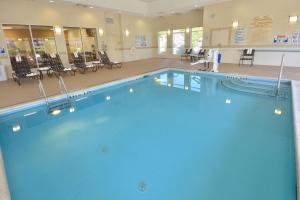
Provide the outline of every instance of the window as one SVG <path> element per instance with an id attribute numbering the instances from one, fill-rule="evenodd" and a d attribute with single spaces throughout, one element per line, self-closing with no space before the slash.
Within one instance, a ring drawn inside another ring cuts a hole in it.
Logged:
<path id="1" fill-rule="evenodd" d="M 167 52 L 167 31 L 162 31 L 158 33 L 158 44 L 159 54 L 161 54 Z"/>
<path id="2" fill-rule="evenodd" d="M 55 40 L 54 31 L 53 27 L 49 26 L 31 26 L 32 35 L 33 39 L 33 43 L 37 59 L 39 66 L 42 66 L 42 59 L 43 55 L 48 54 L 55 54 L 57 53 L 56 44 Z"/>
<path id="3" fill-rule="evenodd" d="M 180 55 L 184 53 L 185 37 L 185 31 L 184 29 L 180 29 L 178 30 L 174 30 L 173 33 L 173 54 L 176 55 Z"/>
<path id="4" fill-rule="evenodd" d="M 198 52 L 202 47 L 203 39 L 203 28 L 201 27 L 195 27 L 197 28 L 192 28 L 191 37 L 191 46 L 194 52 Z"/>
<path id="5" fill-rule="evenodd" d="M 97 52 L 98 48 L 97 37 L 97 30 L 94 28 L 82 28 L 81 31 L 83 47 L 85 57 L 86 61 L 87 62 L 91 62 L 97 60 Z"/>
<path id="6" fill-rule="evenodd" d="M 33 49 L 31 36 L 30 33 L 30 29 L 28 25 L 3 25 L 4 33 L 7 46 L 9 55 L 10 57 L 14 57 L 18 55 L 26 57 L 31 68 L 37 67 Z"/>
<path id="7" fill-rule="evenodd" d="M 69 64 L 73 62 L 72 58 L 73 58 L 72 54 L 76 52 L 78 53 L 82 53 L 84 55 L 85 59 L 86 62 L 90 62 L 96 60 L 97 58 L 98 43 L 97 40 L 97 30 L 94 28 L 79 28 L 65 27 L 64 30 L 64 34 L 66 43 L 69 62 Z"/>
<path id="8" fill-rule="evenodd" d="M 73 53 L 77 52 L 78 53 L 83 53 L 83 50 L 81 37 L 80 28 L 75 28 L 67 27 L 65 28 L 64 29 L 64 35 L 66 43 L 68 57 L 69 63 L 73 63 Z"/>

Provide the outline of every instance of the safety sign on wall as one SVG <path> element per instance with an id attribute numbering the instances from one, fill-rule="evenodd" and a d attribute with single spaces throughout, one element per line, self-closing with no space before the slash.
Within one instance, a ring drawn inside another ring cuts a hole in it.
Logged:
<path id="1" fill-rule="evenodd" d="M 300 32 L 296 32 L 292 33 L 292 44 L 295 45 L 300 45 Z"/>
<path id="2" fill-rule="evenodd" d="M 289 37 L 286 35 L 275 35 L 273 41 L 274 44 L 288 44 L 289 42 Z"/>

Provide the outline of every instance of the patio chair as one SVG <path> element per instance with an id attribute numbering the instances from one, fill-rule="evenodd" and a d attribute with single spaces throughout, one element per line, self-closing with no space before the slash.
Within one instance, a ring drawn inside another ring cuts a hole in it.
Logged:
<path id="1" fill-rule="evenodd" d="M 76 70 L 70 67 L 64 67 L 64 65 L 63 65 L 59 55 L 57 54 L 51 54 L 53 55 L 49 55 L 48 59 L 52 70 L 55 74 L 58 77 L 62 75 L 63 74 L 69 74 L 75 76 Z"/>
<path id="2" fill-rule="evenodd" d="M 74 65 L 81 73 L 85 73 L 88 70 L 92 70 L 90 71 L 96 72 L 97 70 L 97 66 L 92 64 L 91 65 L 87 65 L 85 62 L 84 57 L 79 53 L 75 53 L 77 52 L 73 53 L 73 61 Z"/>
<path id="3" fill-rule="evenodd" d="M 39 73 L 33 72 L 31 71 L 30 66 L 26 57 L 18 56 L 14 57 L 12 57 L 10 58 L 13 71 L 12 76 L 14 81 L 18 83 L 19 87 L 21 84 L 21 79 L 40 79 L 40 77 Z"/>
<path id="4" fill-rule="evenodd" d="M 198 53 L 199 54 L 195 54 L 191 56 L 191 62 L 194 62 L 198 60 L 205 59 L 207 50 L 205 49 L 200 49 Z"/>
<path id="5" fill-rule="evenodd" d="M 245 49 L 242 51 L 242 55 L 240 56 L 239 65 L 240 67 L 241 63 L 243 66 L 244 62 L 245 61 L 249 61 L 251 62 L 251 66 L 253 66 L 254 62 L 255 52 L 257 50 L 253 49 Z"/>
<path id="6" fill-rule="evenodd" d="M 104 65 L 108 65 L 111 70 L 114 67 L 120 68 L 122 67 L 122 63 L 120 62 L 110 61 L 110 60 L 106 52 L 105 51 L 101 51 L 99 52 L 100 58 L 101 60 Z"/>
<path id="7" fill-rule="evenodd" d="M 182 62 L 183 58 L 188 58 L 192 55 L 193 49 L 186 49 L 184 54 L 182 55 L 181 56 L 181 60 Z"/>

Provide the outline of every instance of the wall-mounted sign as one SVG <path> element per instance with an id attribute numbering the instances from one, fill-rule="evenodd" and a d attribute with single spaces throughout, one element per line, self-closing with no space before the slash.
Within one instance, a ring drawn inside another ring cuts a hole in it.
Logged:
<path id="1" fill-rule="evenodd" d="M 286 35 L 275 35 L 273 41 L 274 44 L 288 44 L 289 42 L 289 37 Z"/>
<path id="2" fill-rule="evenodd" d="M 4 56 L 5 54 L 5 48 L 0 47 L 0 56 Z"/>
<path id="3" fill-rule="evenodd" d="M 292 33 L 292 44 L 295 45 L 300 45 L 300 32 L 296 32 Z"/>
<path id="4" fill-rule="evenodd" d="M 246 42 L 246 28 L 242 27 L 237 27 L 239 28 L 236 28 L 234 35 L 234 44 L 245 44 Z"/>
<path id="5" fill-rule="evenodd" d="M 144 48 L 149 46 L 149 44 L 145 35 L 139 35 L 135 36 L 135 47 L 138 48 Z"/>

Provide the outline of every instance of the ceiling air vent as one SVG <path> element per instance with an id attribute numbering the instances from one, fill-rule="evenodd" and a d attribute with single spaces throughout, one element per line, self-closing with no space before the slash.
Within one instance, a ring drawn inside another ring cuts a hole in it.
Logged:
<path id="1" fill-rule="evenodd" d="M 114 22 L 113 18 L 111 18 L 107 17 L 105 20 L 107 24 L 113 24 Z"/>

